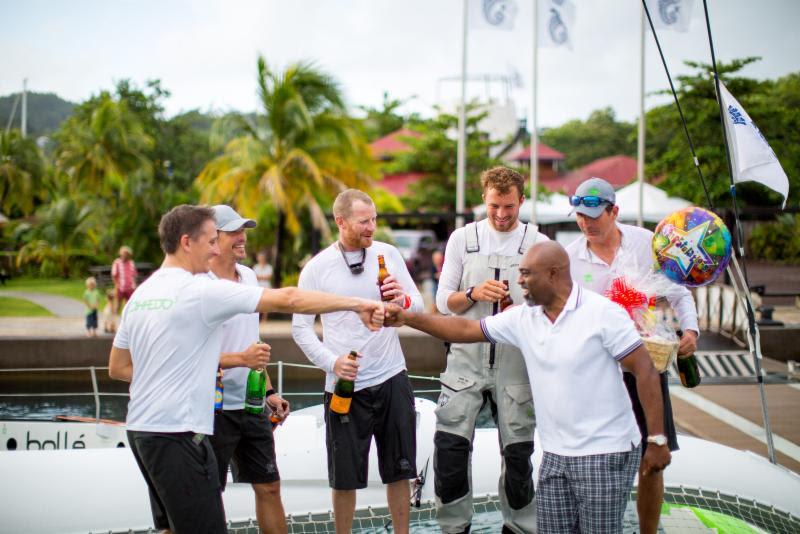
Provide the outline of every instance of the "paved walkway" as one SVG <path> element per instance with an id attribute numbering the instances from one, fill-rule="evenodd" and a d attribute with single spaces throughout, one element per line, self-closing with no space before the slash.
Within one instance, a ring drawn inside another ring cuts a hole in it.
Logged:
<path id="1" fill-rule="evenodd" d="M 85 307 L 83 303 L 77 300 L 71 298 L 43 293 L 23 291 L 16 291 L 0 290 L 0 296 L 27 300 L 41 306 L 60 318 L 73 318 L 78 317 L 83 318 L 85 315 Z"/>

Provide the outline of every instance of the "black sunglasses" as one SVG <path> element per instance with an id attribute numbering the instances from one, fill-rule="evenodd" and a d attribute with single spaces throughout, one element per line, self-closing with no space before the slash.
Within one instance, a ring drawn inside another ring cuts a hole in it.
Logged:
<path id="1" fill-rule="evenodd" d="M 361 261 L 353 264 L 350 264 L 348 261 L 343 248 L 339 242 L 337 246 L 344 260 L 350 271 L 354 275 L 358 275 L 364 272 L 364 266 L 366 254 L 366 249 L 362 247 L 362 254 Z"/>
<path id="2" fill-rule="evenodd" d="M 597 207 L 603 204 L 614 204 L 606 199 L 602 198 L 598 196 L 580 196 L 574 195 L 570 197 L 570 204 L 575 207 L 579 206 L 582 204 L 587 207 Z"/>

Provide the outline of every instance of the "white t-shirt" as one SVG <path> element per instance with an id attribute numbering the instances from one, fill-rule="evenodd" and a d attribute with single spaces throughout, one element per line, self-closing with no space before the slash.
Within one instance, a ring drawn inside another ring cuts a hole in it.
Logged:
<path id="1" fill-rule="evenodd" d="M 296 343 L 311 361 L 326 372 L 326 391 L 332 392 L 335 379 L 333 368 L 336 359 L 352 350 L 358 351 L 361 355 L 355 389 L 358 390 L 382 383 L 406 368 L 396 328 L 388 327 L 375 332 L 370 331 L 353 312 L 346 311 L 322 314 L 323 338 L 321 343 L 314 330 L 315 315 L 293 314 L 293 336 Z M 396 279 L 411 300 L 411 310 L 421 312 L 424 308 L 423 300 L 408 271 L 404 260 L 396 248 L 383 242 L 373 241 L 373 245 L 367 249 L 364 261 L 364 272 L 357 275 L 351 273 L 343 258 L 337 242 L 326 248 L 309 261 L 301 272 L 297 287 L 380 301 L 381 297 L 377 282 L 378 264 L 377 255 L 383 255 L 387 269 Z M 361 250 L 346 253 L 348 264 L 360 263 L 362 254 Z"/>
<path id="2" fill-rule="evenodd" d="M 241 352 L 260 339 L 259 328 L 259 313 L 241 313 L 229 319 L 222 324 L 222 340 L 221 353 L 236 352 Z M 223 369 L 223 410 L 240 410 L 244 408 L 245 393 L 247 381 L 250 369 L 245 366 Z M 236 270 L 240 279 L 239 283 L 250 286 L 260 287 L 255 274 L 252 269 L 236 263 Z M 212 271 L 202 275 L 214 280 L 220 280 Z"/>
<path id="3" fill-rule="evenodd" d="M 252 269 L 256 276 L 258 285 L 264 288 L 271 288 L 271 278 L 267 280 L 258 280 L 258 277 L 271 277 L 273 274 L 273 268 L 270 264 L 266 264 L 262 266 L 256 262 Z"/>
<path id="4" fill-rule="evenodd" d="M 586 238 L 582 235 L 565 248 L 570 259 L 570 269 L 573 280 L 588 289 L 602 295 L 610 287 L 613 280 L 633 270 L 636 274 L 645 275 L 653 266 L 655 259 L 652 250 L 653 232 L 644 228 L 618 223 L 617 226 L 621 233 L 621 242 L 620 247 L 611 265 L 607 264 L 589 249 Z M 665 296 L 677 315 L 682 331 L 693 330 L 699 334 L 697 312 L 694 300 L 688 289 L 677 284 L 669 283 Z"/>
<path id="5" fill-rule="evenodd" d="M 454 231 L 448 239 L 436 297 L 436 304 L 439 311 L 444 314 L 451 314 L 447 302 L 450 295 L 460 290 L 463 268 L 467 256 L 465 230 L 465 226 Z M 477 222 L 478 241 L 480 246 L 479 254 L 488 256 L 494 254 L 506 256 L 513 256 L 517 254 L 525 232 L 525 224 L 520 221 L 513 230 L 506 232 L 499 232 L 490 226 L 487 219 Z M 547 236 L 537 231 L 536 243 L 550 240 Z"/>
<path id="6" fill-rule="evenodd" d="M 622 308 L 603 297 L 575 285 L 562 312 L 552 324 L 540 306 L 517 305 L 503 313 L 481 319 L 481 325 L 488 340 L 518 346 L 525 360 L 533 394 L 537 423 L 544 451 L 565 456 L 579 456 L 630 451 L 641 439 L 618 362 L 643 343 L 627 313 Z"/>
<path id="7" fill-rule="evenodd" d="M 211 435 L 213 431 L 213 418 L 215 379 L 222 344 L 222 323 L 239 313 L 253 313 L 262 294 L 262 289 L 226 281 L 214 281 L 179 268 L 161 268 L 151 275 L 137 290 L 125 308 L 120 328 L 113 342 L 115 347 L 129 350 L 133 361 L 133 373 L 130 389 L 130 398 L 126 423 L 129 430 L 160 432 L 193 432 Z"/>

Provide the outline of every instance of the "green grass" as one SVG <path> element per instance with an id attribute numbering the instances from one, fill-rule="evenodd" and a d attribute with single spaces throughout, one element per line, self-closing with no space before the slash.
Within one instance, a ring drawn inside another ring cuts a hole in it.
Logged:
<path id="1" fill-rule="evenodd" d="M 22 299 L 0 296 L 0 317 L 23 317 L 46 316 L 53 316 L 50 312 L 44 308 L 32 302 Z"/>
<path id="2" fill-rule="evenodd" d="M 15 291 L 27 291 L 43 293 L 66 297 L 82 301 L 85 288 L 85 279 L 77 279 L 46 278 L 20 277 L 22 278 L 13 278 L 4 285 L 0 286 L 0 290 Z M 102 310 L 106 302 L 105 296 L 101 289 L 101 297 L 98 309 Z"/>

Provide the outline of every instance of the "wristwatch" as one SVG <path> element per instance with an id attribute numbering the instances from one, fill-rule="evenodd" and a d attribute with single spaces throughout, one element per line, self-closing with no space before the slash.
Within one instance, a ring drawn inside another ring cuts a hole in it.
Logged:
<path id="1" fill-rule="evenodd" d="M 667 439 L 665 435 L 661 434 L 652 435 L 647 438 L 647 443 L 652 443 L 658 446 L 663 446 L 667 444 Z"/>
<path id="2" fill-rule="evenodd" d="M 472 296 L 473 291 L 475 286 L 471 286 L 466 290 L 465 295 L 468 300 L 473 304 L 477 302 Z"/>

